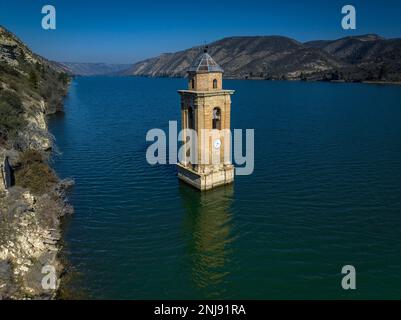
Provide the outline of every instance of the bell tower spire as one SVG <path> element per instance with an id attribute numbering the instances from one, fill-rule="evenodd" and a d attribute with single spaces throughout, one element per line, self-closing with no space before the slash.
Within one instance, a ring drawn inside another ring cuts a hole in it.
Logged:
<path id="1" fill-rule="evenodd" d="M 233 182 L 234 178 L 234 168 L 231 162 L 231 133 L 230 128 L 231 96 L 235 91 L 223 89 L 223 68 L 217 64 L 208 52 L 209 47 L 205 46 L 202 53 L 196 58 L 188 70 L 188 89 L 179 91 L 181 98 L 181 109 L 182 129 L 186 138 L 184 145 L 186 152 L 185 159 L 178 164 L 178 177 L 182 180 L 201 190 L 207 190 L 215 187 Z"/>

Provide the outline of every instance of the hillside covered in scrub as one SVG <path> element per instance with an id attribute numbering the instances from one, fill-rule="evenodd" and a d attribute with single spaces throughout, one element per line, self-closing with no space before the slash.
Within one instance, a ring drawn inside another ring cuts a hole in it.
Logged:
<path id="1" fill-rule="evenodd" d="M 376 35 L 363 35 L 333 40 L 320 40 L 303 43 L 287 37 L 279 36 L 262 36 L 230 37 L 208 44 L 209 52 L 225 71 L 225 77 L 239 79 L 294 80 L 301 80 L 370 81 L 401 82 L 401 39 L 385 39 Z M 158 77 L 162 76 L 173 77 L 182 77 L 186 75 L 186 71 L 190 65 L 201 51 L 202 47 L 195 47 L 174 53 L 168 53 L 136 63 L 132 68 L 123 74 L 129 75 Z"/>
<path id="2" fill-rule="evenodd" d="M 60 248 L 60 218 L 72 210 L 65 201 L 66 181 L 60 181 L 48 163 L 53 147 L 53 139 L 47 128 L 47 116 L 63 110 L 63 100 L 67 92 L 70 79 L 62 67 L 35 54 L 14 35 L 4 28 L 0 26 L 0 162 L 1 166 L 0 196 L 0 299 L 39 298 L 53 298 L 58 290 L 45 290 L 40 282 L 43 277 L 42 268 L 47 265 L 52 265 L 59 273 L 63 270 L 58 255 Z"/>

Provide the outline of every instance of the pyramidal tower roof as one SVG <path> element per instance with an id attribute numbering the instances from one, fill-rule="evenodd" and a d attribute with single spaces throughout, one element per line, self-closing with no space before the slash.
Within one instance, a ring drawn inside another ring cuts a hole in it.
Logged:
<path id="1" fill-rule="evenodd" d="M 199 73 L 206 72 L 204 73 L 211 72 L 219 72 L 223 73 L 224 71 L 214 60 L 207 52 L 207 48 L 205 48 L 203 53 L 197 57 L 194 62 L 190 67 L 187 72 L 201 72 Z"/>

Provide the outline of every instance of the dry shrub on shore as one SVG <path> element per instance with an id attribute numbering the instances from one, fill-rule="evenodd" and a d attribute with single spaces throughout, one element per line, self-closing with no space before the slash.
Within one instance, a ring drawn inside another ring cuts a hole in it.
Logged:
<path id="1" fill-rule="evenodd" d="M 49 190 L 58 182 L 58 179 L 54 172 L 48 165 L 44 160 L 40 152 L 30 149 L 21 153 L 19 160 L 19 165 L 14 174 L 15 176 L 15 184 L 18 186 L 29 189 L 32 193 L 38 195 L 46 193 Z"/>

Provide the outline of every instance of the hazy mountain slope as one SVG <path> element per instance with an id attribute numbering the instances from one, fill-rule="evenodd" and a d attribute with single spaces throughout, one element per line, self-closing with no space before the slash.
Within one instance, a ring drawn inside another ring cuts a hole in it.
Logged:
<path id="1" fill-rule="evenodd" d="M 385 39 L 377 35 L 371 34 L 353 37 L 348 37 L 331 41 L 318 41 L 308 42 L 303 45 L 322 50 L 342 61 L 346 66 L 338 69 L 337 72 L 340 78 L 347 80 L 370 81 L 401 81 L 401 39 Z"/>
<path id="2" fill-rule="evenodd" d="M 210 53 L 217 62 L 225 69 L 225 76 L 235 78 L 262 77 L 277 78 L 275 79 L 298 77 L 301 73 L 310 74 L 324 70 L 330 70 L 341 64 L 334 58 L 329 56 L 325 53 L 312 48 L 305 48 L 301 43 L 289 38 L 277 36 L 270 36 L 268 37 L 236 37 L 226 38 L 215 42 L 208 45 Z M 190 49 L 174 53 L 166 54 L 134 64 L 132 68 L 125 74 L 152 76 L 185 76 L 187 68 L 201 51 L 202 47 L 195 47 Z"/>
<path id="3" fill-rule="evenodd" d="M 132 67 L 132 64 L 118 64 L 96 63 L 82 63 L 64 62 L 59 63 L 66 68 L 71 74 L 76 75 L 84 76 L 103 75 L 111 75 L 119 73 Z"/>
<path id="4" fill-rule="evenodd" d="M 387 51 L 391 51 L 395 49 L 392 44 L 393 40 L 386 40 L 377 35 L 363 35 L 365 36 L 348 37 L 332 41 L 320 41 L 308 42 L 304 44 L 307 47 L 312 47 L 323 50 L 328 53 L 344 61 L 352 64 L 377 58 L 381 54 Z"/>
<path id="5" fill-rule="evenodd" d="M 311 41 L 303 44 L 293 39 L 277 36 L 241 37 L 229 37 L 209 44 L 209 52 L 214 58 L 225 70 L 225 77 L 236 78 L 294 79 L 325 80 L 345 80 L 354 81 L 373 80 L 396 81 L 401 80 L 399 69 L 401 50 L 401 41 L 397 39 L 386 40 L 376 35 L 365 35 L 357 37 L 349 37 L 332 41 L 328 40 Z M 123 74 L 145 76 L 185 76 L 186 70 L 190 64 L 201 51 L 202 47 L 195 47 L 175 53 L 170 53 L 136 63 L 133 67 Z"/>

